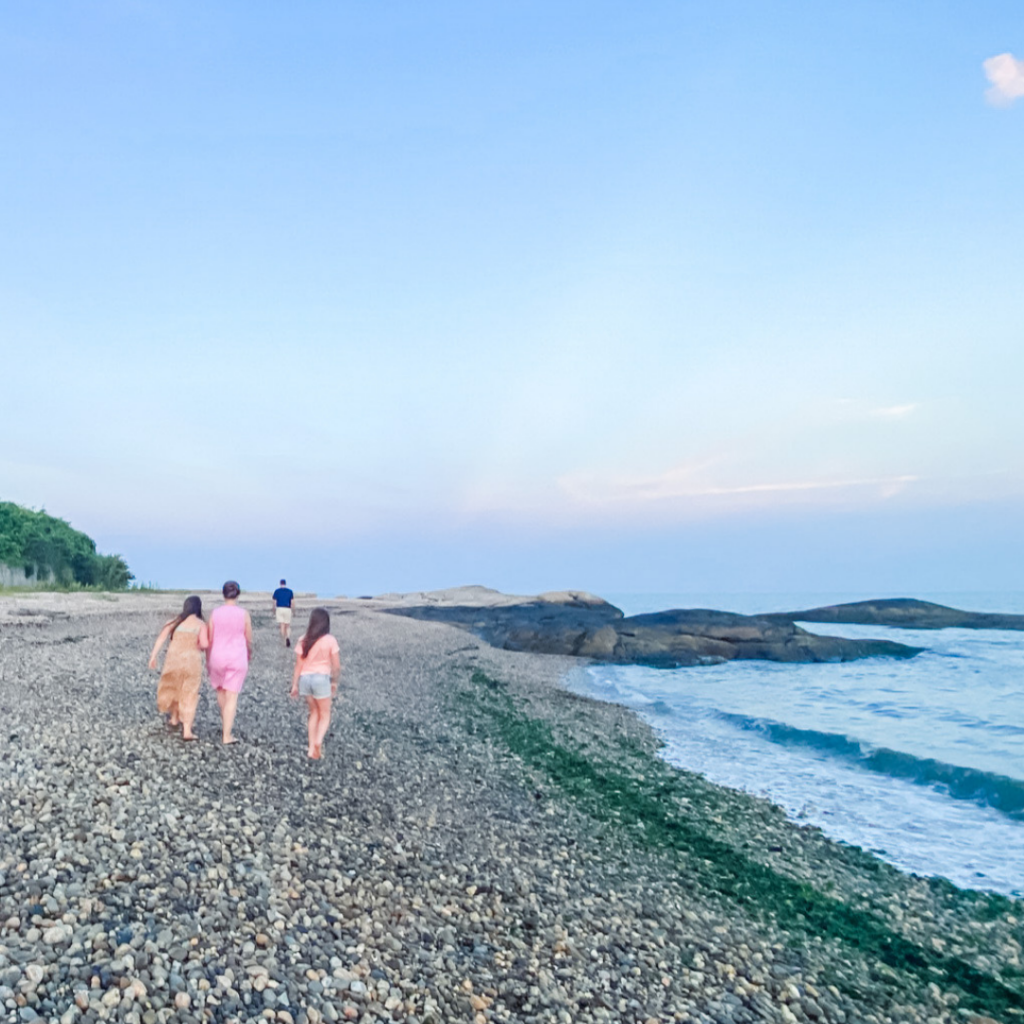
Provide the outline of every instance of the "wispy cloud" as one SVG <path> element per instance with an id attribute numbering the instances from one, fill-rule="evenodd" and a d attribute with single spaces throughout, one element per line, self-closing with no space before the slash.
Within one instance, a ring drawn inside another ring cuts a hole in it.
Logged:
<path id="1" fill-rule="evenodd" d="M 895 419 L 907 417 L 917 410 L 919 406 L 916 402 L 904 404 L 875 408 L 870 411 L 870 415 L 874 417 Z"/>
<path id="2" fill-rule="evenodd" d="M 983 62 L 983 68 L 991 86 L 986 92 L 986 98 L 990 104 L 997 106 L 1007 106 L 1024 96 L 1024 61 L 1018 60 L 1010 53 L 1004 53 L 991 57 Z"/>
<path id="3" fill-rule="evenodd" d="M 920 478 L 913 475 L 879 477 L 751 483 L 734 485 L 721 485 L 702 482 L 695 478 L 693 467 L 676 467 L 658 475 L 645 478 L 602 479 L 567 476 L 559 480 L 560 488 L 573 499 L 593 504 L 626 503 L 642 504 L 675 500 L 723 497 L 779 497 L 845 490 L 872 489 L 881 497 L 892 497 Z"/>

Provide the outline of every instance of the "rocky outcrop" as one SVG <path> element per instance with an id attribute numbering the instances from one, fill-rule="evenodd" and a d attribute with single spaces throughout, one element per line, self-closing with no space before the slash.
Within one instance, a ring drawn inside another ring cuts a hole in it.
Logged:
<path id="1" fill-rule="evenodd" d="M 607 663 L 640 664 L 666 668 L 718 663 L 742 658 L 787 662 L 845 661 L 874 656 L 911 657 L 922 649 L 883 640 L 854 640 L 814 635 L 788 621 L 709 610 L 674 610 L 626 618 L 618 608 L 592 595 L 566 592 L 506 603 L 461 605 L 437 601 L 413 604 L 403 602 L 387 609 L 391 612 L 425 620 L 443 622 L 467 629 L 493 646 L 509 650 L 588 657 Z"/>
<path id="2" fill-rule="evenodd" d="M 872 600 L 821 607 L 809 610 L 770 614 L 762 617 L 777 622 L 807 622 L 878 625 L 903 628 L 926 629 L 954 628 L 1024 630 L 1024 615 L 1014 614 L 971 612 L 910 598 Z"/>
<path id="3" fill-rule="evenodd" d="M 609 660 L 654 665 L 692 664 L 710 661 L 750 659 L 790 662 L 824 662 L 845 661 L 874 656 L 911 657 L 922 649 L 883 640 L 854 640 L 813 634 L 791 623 L 775 622 L 759 617 L 719 611 L 697 609 L 668 611 L 622 619 L 618 627 L 618 638 Z"/>

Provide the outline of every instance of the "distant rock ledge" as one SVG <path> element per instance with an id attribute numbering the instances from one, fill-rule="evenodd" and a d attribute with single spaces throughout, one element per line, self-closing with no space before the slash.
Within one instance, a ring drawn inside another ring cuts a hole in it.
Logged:
<path id="1" fill-rule="evenodd" d="M 881 656 L 907 658 L 923 649 L 884 640 L 855 640 L 814 635 L 783 618 L 745 615 L 703 609 L 673 610 L 625 618 L 621 610 L 596 596 L 575 590 L 530 597 L 514 597 L 479 586 L 415 594 L 386 594 L 376 599 L 391 613 L 459 626 L 500 649 L 584 657 L 607 663 L 638 664 L 662 668 L 681 667 L 748 659 L 784 662 L 834 662 Z"/>
<path id="2" fill-rule="evenodd" d="M 1024 615 L 1016 614 L 971 612 L 910 598 L 872 600 L 821 607 L 802 611 L 769 614 L 762 617 L 773 621 L 879 625 L 901 628 L 928 629 L 958 628 L 981 629 L 1024 630 Z"/>

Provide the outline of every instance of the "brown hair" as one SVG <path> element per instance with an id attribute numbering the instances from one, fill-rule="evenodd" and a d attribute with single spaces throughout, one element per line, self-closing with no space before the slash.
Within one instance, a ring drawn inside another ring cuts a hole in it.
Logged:
<path id="1" fill-rule="evenodd" d="M 185 599 L 182 612 L 168 623 L 170 627 L 170 635 L 172 638 L 177 628 L 184 620 L 193 615 L 203 621 L 202 608 L 201 600 L 198 596 L 192 595 Z"/>
<path id="2" fill-rule="evenodd" d="M 329 634 L 330 628 L 330 619 L 328 611 L 322 607 L 316 607 L 311 611 L 306 632 L 301 641 L 302 649 L 301 657 L 306 659 L 316 642 L 324 636 Z"/>
<path id="3" fill-rule="evenodd" d="M 233 599 L 238 597 L 240 593 L 240 588 L 237 582 L 233 581 L 226 581 L 222 588 L 223 597 L 227 600 Z"/>

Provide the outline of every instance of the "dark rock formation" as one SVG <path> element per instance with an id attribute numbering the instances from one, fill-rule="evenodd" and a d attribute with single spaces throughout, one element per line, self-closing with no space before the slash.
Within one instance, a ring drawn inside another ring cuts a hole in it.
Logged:
<path id="1" fill-rule="evenodd" d="M 808 610 L 769 614 L 761 617 L 776 622 L 792 622 L 796 621 L 830 623 L 880 625 L 905 628 L 926 629 L 958 628 L 1024 630 L 1024 615 L 1014 614 L 970 612 L 910 598 L 873 600 L 822 607 Z"/>
<path id="2" fill-rule="evenodd" d="M 603 662 L 672 667 L 719 663 L 735 659 L 754 659 L 789 662 L 843 661 L 875 656 L 912 657 L 922 649 L 882 640 L 854 640 L 813 635 L 788 621 L 707 610 L 674 610 L 625 618 L 619 609 L 601 600 L 574 601 L 571 596 L 562 602 L 540 599 L 496 606 L 426 605 L 395 607 L 387 611 L 426 620 L 444 622 L 465 628 L 493 646 L 510 650 L 588 657 Z"/>

